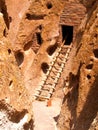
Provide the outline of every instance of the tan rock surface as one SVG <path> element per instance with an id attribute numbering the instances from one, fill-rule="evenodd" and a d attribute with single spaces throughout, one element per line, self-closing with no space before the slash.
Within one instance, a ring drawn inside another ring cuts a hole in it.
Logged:
<path id="1" fill-rule="evenodd" d="M 95 119 L 94 119 L 89 129 L 90 130 L 97 130 L 98 128 L 98 113 Z"/>
<path id="2" fill-rule="evenodd" d="M 31 100 L 27 91 L 25 87 L 24 86 L 23 79 L 19 69 L 16 62 L 13 51 L 12 52 L 12 47 L 10 43 L 4 35 L 4 31 L 5 27 L 6 27 L 4 22 L 3 15 L 4 14 L 0 13 L 0 129 L 6 129 L 7 126 L 9 130 L 13 129 L 13 128 L 15 124 L 14 123 L 15 121 L 17 128 L 19 124 L 20 125 L 19 129 L 23 129 L 23 128 L 25 124 L 29 124 L 29 122 L 33 123 L 32 120 L 32 109 Z M 6 120 L 6 123 L 4 123 L 4 120 Z M 12 128 L 11 122 L 13 125 L 13 127 Z M 20 123 L 20 124 L 17 123 L 21 122 Z M 9 119 L 8 117 L 9 115 Z M 30 100 L 27 100 L 28 99 Z M 28 128 L 28 125 L 27 126 Z"/>
<path id="3" fill-rule="evenodd" d="M 68 129 L 75 130 L 88 130 L 98 111 L 98 101 L 97 103 L 98 97 L 98 73 L 98 53 L 97 55 L 98 49 L 98 44 L 97 46 L 98 40 L 98 19 L 97 15 L 98 11 L 98 3 L 96 3 L 93 7 L 92 5 L 92 10 L 88 12 L 88 17 L 86 23 L 86 27 L 84 32 L 82 36 L 81 34 L 81 40 L 79 34 L 80 32 L 77 33 L 77 47 L 76 45 L 77 50 L 73 62 L 72 67 L 73 65 L 72 70 L 70 70 L 69 80 L 68 92 L 65 96 L 64 100 L 64 104 L 63 104 L 59 120 L 58 121 L 60 130 L 70 130 Z M 83 28 L 84 24 L 81 24 Z"/>
<path id="4" fill-rule="evenodd" d="M 57 97 L 57 99 L 63 100 L 62 105 L 61 112 L 58 121 L 58 126 L 60 130 L 87 130 L 92 127 L 97 129 L 96 123 L 97 124 L 98 100 L 98 46 L 98 4 L 97 0 L 51 0 L 53 1 L 47 0 L 0 0 L 0 78 L 0 130 L 14 130 L 33 129 L 32 112 L 32 98 L 35 93 L 40 93 L 40 88 L 44 85 L 44 89 L 49 88 L 57 86 L 53 88 L 50 95 L 54 98 Z M 50 109 L 54 108 L 52 111 L 48 111 L 48 109 L 45 105 L 45 102 L 42 103 L 38 101 L 33 100 L 35 121 L 36 126 L 35 127 L 36 130 L 57 129 L 56 125 L 54 121 L 53 116 L 61 108 L 57 109 L 55 104 Z M 62 43 L 66 46 L 70 48 L 68 44 L 71 44 L 71 53 L 64 54 L 66 49 L 63 49 L 63 57 L 56 57 L 59 52 Z M 49 74 L 51 70 L 50 78 L 47 82 L 48 85 L 44 84 Z M 42 91 L 42 95 L 48 95 L 49 91 Z M 49 69 L 55 64 L 54 70 Z M 38 118 L 43 116 L 42 121 Z M 60 67 L 61 62 L 63 67 L 61 69 Z M 58 100 L 56 103 L 54 100 L 54 104 L 58 103 Z M 50 120 L 50 114 L 52 118 Z M 45 127 L 43 126 L 45 121 Z M 67 82 L 65 80 L 68 78 Z M 56 79 L 56 84 L 54 83 Z M 97 2 L 95 5 L 95 1 Z M 70 43 L 66 43 L 70 41 Z M 64 59 L 66 55 L 66 59 Z M 66 63 L 62 63 L 66 61 Z M 35 90 L 39 89 L 38 91 Z"/>
<path id="5" fill-rule="evenodd" d="M 24 58 L 22 63 L 19 67 L 21 68 L 22 73 L 24 77 L 25 85 L 31 93 L 34 89 L 41 81 L 44 76 L 45 75 L 41 69 L 41 65 L 43 62 L 47 62 L 49 65 L 52 60 L 53 56 L 49 57 L 46 51 L 49 46 L 55 44 L 56 40 L 59 35 L 59 17 L 64 7 L 65 3 L 64 1 L 57 0 L 59 1 L 52 0 L 54 1 L 41 0 L 43 1 L 32 1 L 27 11 L 25 12 L 23 17 L 20 23 L 15 42 L 13 49 L 14 49 L 16 56 L 18 51 L 23 53 Z M 39 43 L 39 37 L 41 37 L 41 39 L 42 43 Z M 40 36 L 38 35 L 39 33 L 40 35 Z"/>

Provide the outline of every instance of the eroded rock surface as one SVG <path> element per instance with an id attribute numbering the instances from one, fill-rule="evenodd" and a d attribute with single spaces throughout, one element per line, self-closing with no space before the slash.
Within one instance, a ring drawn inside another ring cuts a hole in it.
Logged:
<path id="1" fill-rule="evenodd" d="M 98 113 L 95 119 L 94 119 L 89 129 L 90 130 L 97 130 L 98 128 Z"/>
<path id="2" fill-rule="evenodd" d="M 75 130 L 88 130 L 92 122 L 96 116 L 98 111 L 98 102 L 97 104 L 98 96 L 98 86 L 97 88 L 98 82 L 98 68 L 97 63 L 98 65 L 98 59 L 97 55 L 98 47 L 97 42 L 98 44 L 98 7 L 98 3 L 96 3 L 92 6 L 92 10 L 89 11 L 87 15 L 87 21 L 85 21 L 86 25 L 86 27 L 87 28 L 83 29 L 85 24 L 81 23 L 80 28 L 81 26 L 81 30 L 77 33 L 77 41 L 76 39 L 77 45 L 77 49 L 74 60 L 73 61 L 73 65 L 72 70 L 70 70 L 68 82 L 69 82 L 69 84 L 66 88 L 65 86 L 65 93 L 64 102 L 62 108 L 62 109 L 59 120 L 58 121 L 60 130 L 70 130 L 68 129 Z M 84 35 L 81 35 L 80 31 L 82 31 L 82 34 Z"/>
<path id="3" fill-rule="evenodd" d="M 10 130 L 15 128 L 15 129 L 24 129 L 30 127 L 27 125 L 31 123 L 32 127 L 33 125 L 33 120 L 31 100 L 27 91 L 25 87 L 24 86 L 23 79 L 19 69 L 16 62 L 12 48 L 11 44 L 5 35 L 5 31 L 6 27 L 4 20 L 4 14 L 0 12 L 0 129 L 10 129 Z M 14 127 L 16 126 L 16 128 Z M 28 99 L 30 100 L 27 100 Z"/>
<path id="4" fill-rule="evenodd" d="M 40 89 L 39 87 L 43 87 L 48 94 L 47 90 L 47 83 L 50 88 L 55 84 L 55 86 L 50 93 L 54 97 L 58 97 L 63 100 L 62 105 L 61 112 L 58 119 L 58 128 L 61 130 L 80 130 L 97 129 L 98 95 L 98 40 L 98 4 L 97 0 L 51 0 L 19 0 L 15 1 L 11 0 L 0 0 L 0 129 L 7 129 L 11 130 L 16 129 L 22 130 L 33 129 L 32 108 L 32 98 L 35 93 L 36 89 L 38 89 L 37 94 Z M 60 54 L 58 50 L 64 46 L 61 56 L 55 57 Z M 70 52 L 66 54 L 67 48 L 65 52 L 65 47 L 70 48 Z M 52 78 L 46 82 L 47 77 Z M 50 70 L 51 66 L 54 65 L 54 68 Z M 55 78 L 59 79 L 55 83 Z M 50 77 L 49 77 L 48 72 L 50 73 Z"/>

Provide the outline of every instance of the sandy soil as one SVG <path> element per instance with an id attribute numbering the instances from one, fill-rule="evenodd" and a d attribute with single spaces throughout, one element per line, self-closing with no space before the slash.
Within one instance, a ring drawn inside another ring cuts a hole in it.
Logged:
<path id="1" fill-rule="evenodd" d="M 56 98 L 52 100 L 51 104 L 52 105 L 47 107 L 47 101 L 42 101 L 44 102 L 38 101 L 34 101 L 33 104 L 34 120 L 35 120 L 34 122 L 34 126 L 35 124 L 34 130 L 57 130 L 55 118 L 56 120 L 57 118 L 60 113 L 61 106 L 62 100 L 60 98 Z"/>

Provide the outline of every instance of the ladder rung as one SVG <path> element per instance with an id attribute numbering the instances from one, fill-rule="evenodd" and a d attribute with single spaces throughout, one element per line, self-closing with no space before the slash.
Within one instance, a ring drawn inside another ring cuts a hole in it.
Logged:
<path id="1" fill-rule="evenodd" d="M 38 95 L 37 100 L 42 101 L 47 100 L 45 99 L 50 99 L 50 97 L 40 96 L 39 97 Z"/>
<path id="2" fill-rule="evenodd" d="M 37 88 L 35 93 L 34 95 L 34 99 L 36 99 L 40 101 L 42 101 L 50 99 L 50 98 L 55 90 L 56 89 L 56 85 L 58 82 L 58 80 L 60 77 L 64 67 L 68 59 L 69 54 L 71 50 L 71 47 L 68 47 L 66 46 L 67 49 L 65 53 L 62 53 L 64 50 L 63 51 L 61 46 L 57 51 L 57 53 L 56 53 L 54 58 L 53 59 L 53 60 L 50 64 L 50 66 L 47 72 L 45 77 L 44 78 L 41 82 L 41 85 Z M 51 81 L 52 79 L 52 83 Z"/>

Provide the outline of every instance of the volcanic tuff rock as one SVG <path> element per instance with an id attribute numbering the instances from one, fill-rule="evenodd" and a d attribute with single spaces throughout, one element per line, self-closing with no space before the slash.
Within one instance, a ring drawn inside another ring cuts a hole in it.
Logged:
<path id="1" fill-rule="evenodd" d="M 68 57 L 69 61 L 65 68 L 62 76 L 58 83 L 58 91 L 54 93 L 54 97 L 56 96 L 55 94 L 60 95 L 59 91 L 63 86 L 65 94 L 62 105 L 61 112 L 58 119 L 58 127 L 62 130 L 86 130 L 95 128 L 97 129 L 98 95 L 98 45 L 98 0 L 51 0 L 19 0 L 15 1 L 11 0 L 0 0 L 0 120 L 0 129 L 6 129 L 6 128 L 19 130 L 26 129 L 33 129 L 32 112 L 32 106 L 31 99 L 35 88 L 41 84 L 45 78 L 47 71 L 55 57 L 57 50 L 61 45 L 59 38 L 62 34 L 60 27 L 60 19 L 66 5 L 66 11 L 68 10 L 69 14 L 68 18 L 71 20 L 70 16 L 72 16 L 72 19 L 77 18 L 74 22 L 81 24 L 75 27 L 72 21 L 72 24 L 66 26 L 71 26 L 72 30 L 76 29 L 74 33 L 75 33 L 75 40 L 72 47 L 71 55 Z M 77 10 L 72 7 L 76 2 L 77 8 L 81 6 L 83 10 L 79 9 L 79 13 L 78 11 L 77 14 L 83 14 L 83 16 L 75 15 L 69 13 Z M 62 82 L 67 79 L 65 75 L 67 75 L 68 81 L 69 81 L 66 88 L 66 82 Z M 67 7 L 67 3 L 69 3 L 69 9 Z M 67 16 L 67 12 L 63 15 Z M 50 50 L 53 49 L 53 51 Z"/>
<path id="2" fill-rule="evenodd" d="M 77 49 L 76 52 L 72 65 L 73 66 L 68 76 L 69 80 L 69 86 L 66 88 L 67 92 L 64 98 L 63 104 L 60 116 L 58 121 L 58 125 L 60 129 L 61 130 L 70 130 L 68 129 L 75 130 L 88 130 L 92 122 L 96 116 L 98 111 L 98 66 L 98 2 L 96 1 L 92 6 L 91 10 L 88 11 L 87 15 L 82 22 L 77 33 L 76 46 Z"/>
<path id="3" fill-rule="evenodd" d="M 14 50 L 16 59 L 19 64 L 18 64 L 24 77 L 25 85 L 32 95 L 31 91 L 32 93 L 34 89 L 42 79 L 42 78 L 44 75 L 43 71 L 42 73 L 41 65 L 42 63 L 47 61 L 47 62 L 49 65 L 52 60 L 52 55 L 49 59 L 49 55 L 47 53 L 47 48 L 51 47 L 50 46 L 55 44 L 56 40 L 59 35 L 59 16 L 62 11 L 64 7 L 65 3 L 63 0 L 62 1 L 58 0 L 57 2 L 56 0 L 50 1 L 45 0 L 41 0 L 37 1 L 31 1 L 30 5 L 26 11 L 25 9 L 25 12 L 19 24 L 18 25 L 19 27 L 17 33 L 16 38 L 14 41 L 15 45 L 14 43 L 13 50 Z M 19 56 L 21 57 L 19 60 Z M 31 90 L 32 88 L 32 92 Z"/>
<path id="4" fill-rule="evenodd" d="M 32 112 L 31 107 L 32 107 L 30 98 L 26 89 L 24 86 L 23 79 L 21 75 L 20 71 L 17 65 L 12 48 L 11 44 L 7 38 L 5 36 L 5 29 L 6 27 L 4 22 L 3 15 L 4 14 L 0 13 L 0 129 L 5 129 L 7 128 L 11 130 L 12 129 L 16 126 L 17 127 L 21 129 L 28 127 L 28 124 L 32 125 L 33 121 L 32 120 Z M 30 100 L 27 100 L 28 99 Z"/>

